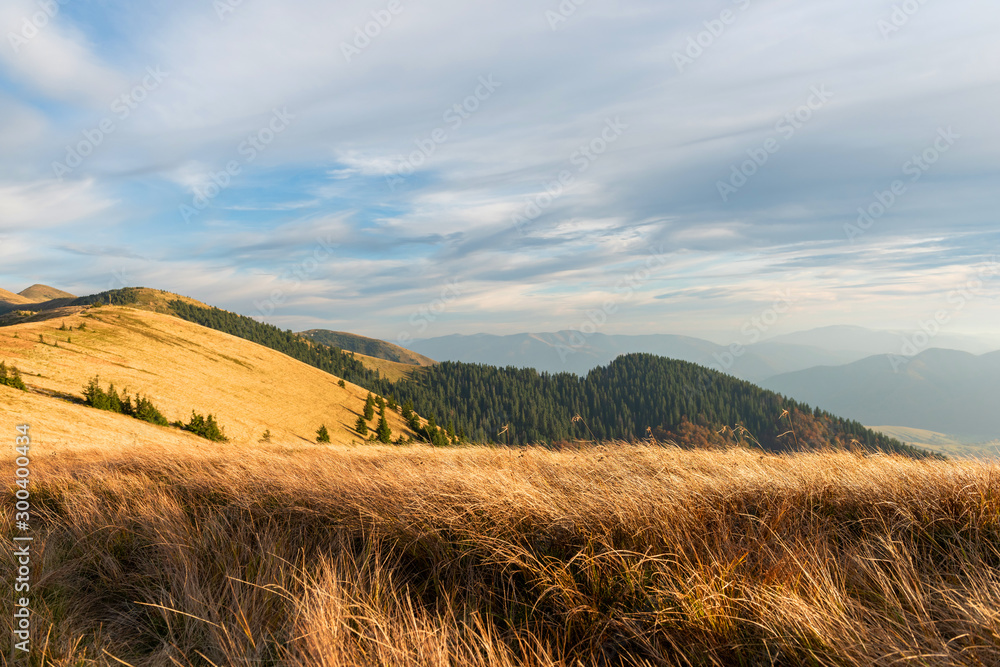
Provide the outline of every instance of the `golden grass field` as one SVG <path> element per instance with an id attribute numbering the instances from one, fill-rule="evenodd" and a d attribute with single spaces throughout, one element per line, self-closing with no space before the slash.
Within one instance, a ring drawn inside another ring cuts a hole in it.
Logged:
<path id="1" fill-rule="evenodd" d="M 341 388 L 336 377 L 262 346 L 161 313 L 114 306 L 65 310 L 66 316 L 0 327 L 0 360 L 18 366 L 32 391 L 82 400 L 83 386 L 97 374 L 105 387 L 111 381 L 118 388 L 148 395 L 170 421 L 189 419 L 192 410 L 215 414 L 231 439 L 240 444 L 255 443 L 269 429 L 275 442 L 292 445 L 314 442 L 317 429 L 325 423 L 333 441 L 345 444 L 361 439 L 352 431 L 368 392 L 350 383 Z M 88 434 L 102 434 L 126 447 L 186 437 L 175 429 L 163 428 L 45 396 L 15 396 L 0 403 L 0 418 L 6 424 L 29 418 L 52 447 L 59 447 L 78 441 L 95 442 Z M 394 435 L 410 434 L 398 413 L 386 413 Z M 59 330 L 64 323 L 71 331 Z"/>
<path id="2" fill-rule="evenodd" d="M 292 448 L 229 444 L 200 449 L 180 440 L 109 456 L 98 442 L 33 453 L 32 470 L 37 569 L 32 590 L 37 665 L 563 665 L 1000 665 L 1000 466 L 923 460 L 833 452 L 772 456 L 747 450 L 685 451 L 668 447 L 617 444 L 559 452 L 537 449 L 340 446 Z M 11 617 L 5 613 L 0 642 L 9 642 Z M 10 513 L 2 515 L 4 536 L 14 533 Z M 4 539 L 4 562 L 12 561 L 10 542 Z"/>

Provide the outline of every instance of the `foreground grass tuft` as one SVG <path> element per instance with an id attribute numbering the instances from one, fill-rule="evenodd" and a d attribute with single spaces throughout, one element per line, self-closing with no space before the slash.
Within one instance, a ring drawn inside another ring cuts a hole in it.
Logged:
<path id="1" fill-rule="evenodd" d="M 120 460 L 33 461 L 35 524 L 41 569 L 33 577 L 37 664 L 43 664 L 220 665 L 825 665 L 992 665 L 1000 662 L 1000 466 L 830 452 L 771 456 L 745 450 L 701 451 L 622 445 L 577 451 L 332 447 L 295 453 L 223 448 L 188 460 L 143 453 Z M 5 616 L 2 642 L 9 642 L 11 619 Z M 12 535 L 10 517 L 4 516 L 3 531 Z"/>

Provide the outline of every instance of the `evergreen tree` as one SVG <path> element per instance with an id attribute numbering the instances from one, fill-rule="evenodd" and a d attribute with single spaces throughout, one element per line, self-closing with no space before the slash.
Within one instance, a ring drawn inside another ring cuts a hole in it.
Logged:
<path id="1" fill-rule="evenodd" d="M 413 415 L 413 405 L 411 400 L 407 400 L 402 407 L 402 411 L 401 414 L 404 420 L 409 421 Z"/>
<path id="2" fill-rule="evenodd" d="M 399 407 L 394 397 L 390 394 L 388 398 L 387 403 L 389 409 L 394 411 Z"/>
<path id="3" fill-rule="evenodd" d="M 359 416 L 356 422 L 355 427 L 356 432 L 362 436 L 367 435 L 368 431 L 368 427 L 367 422 L 364 416 Z"/>
<path id="4" fill-rule="evenodd" d="M 387 444 L 391 442 L 391 431 L 386 419 L 384 412 L 380 417 L 376 431 L 377 436 L 379 441 Z"/>
<path id="5" fill-rule="evenodd" d="M 366 400 L 364 408 L 364 418 L 367 420 L 371 420 L 374 416 L 374 410 L 375 402 L 373 397 L 371 393 L 369 393 Z"/>
<path id="6" fill-rule="evenodd" d="M 321 425 L 317 432 L 317 443 L 330 443 L 331 439 L 327 428 L 325 425 Z"/>
<path id="7" fill-rule="evenodd" d="M 188 424 L 183 427 L 186 430 L 214 442 L 225 442 L 229 439 L 225 436 L 223 429 L 217 422 L 211 413 L 206 417 L 192 411 L 192 417 Z"/>

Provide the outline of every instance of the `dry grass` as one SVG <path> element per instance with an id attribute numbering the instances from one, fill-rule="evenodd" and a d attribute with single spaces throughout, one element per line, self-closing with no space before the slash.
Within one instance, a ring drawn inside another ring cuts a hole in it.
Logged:
<path id="1" fill-rule="evenodd" d="M 826 452 L 777 457 L 746 451 L 688 451 L 650 446 L 617 445 L 576 451 L 343 447 L 284 450 L 228 446 L 191 455 L 167 449 L 109 458 L 80 447 L 74 460 L 44 452 L 32 463 L 40 571 L 35 575 L 36 663 L 63 665 L 115 664 L 148 665 L 619 665 L 1000 665 L 1000 466 Z M 0 621 L 2 642 L 9 642 L 9 613 Z M 0 526 L 9 537 L 11 515 L 5 512 Z"/>

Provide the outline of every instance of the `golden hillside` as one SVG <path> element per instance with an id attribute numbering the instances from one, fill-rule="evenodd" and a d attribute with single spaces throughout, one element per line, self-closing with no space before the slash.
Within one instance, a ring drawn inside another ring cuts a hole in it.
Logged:
<path id="1" fill-rule="evenodd" d="M 46 285 L 36 284 L 19 292 L 19 295 L 33 302 L 43 302 L 55 299 L 75 298 L 75 295 Z"/>
<path id="2" fill-rule="evenodd" d="M 0 305 L 8 305 L 12 306 L 23 305 L 33 303 L 33 300 L 7 290 L 0 288 Z"/>
<path id="3" fill-rule="evenodd" d="M 7 424 L 31 417 L 39 434 L 65 444 L 86 437 L 100 444 L 102 428 L 120 438 L 152 441 L 169 436 L 187 437 L 173 429 L 165 429 L 65 401 L 82 399 L 82 387 L 97 374 L 105 387 L 111 381 L 117 388 L 147 395 L 170 421 L 189 419 L 192 410 L 215 414 L 233 443 L 256 443 L 266 429 L 271 431 L 275 444 L 294 445 L 315 442 L 316 430 L 325 423 L 335 444 L 361 440 L 352 430 L 368 392 L 348 382 L 342 389 L 336 377 L 262 346 L 164 314 L 113 305 L 67 312 L 64 318 L 27 322 L 0 328 L 0 360 L 19 366 L 30 389 L 41 396 L 3 400 L 0 413 Z M 394 436 L 411 435 L 400 416 L 389 410 L 389 422 Z M 201 446 L 209 446 L 205 440 L 196 439 Z"/>

